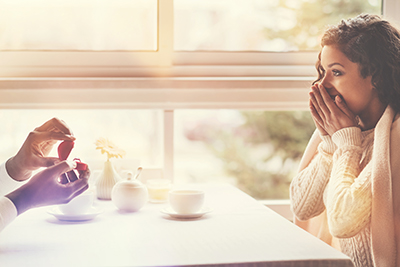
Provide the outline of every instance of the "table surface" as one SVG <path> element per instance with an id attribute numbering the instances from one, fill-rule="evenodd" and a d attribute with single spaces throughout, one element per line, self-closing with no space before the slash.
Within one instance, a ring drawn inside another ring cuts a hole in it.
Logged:
<path id="1" fill-rule="evenodd" d="M 45 207 L 31 210 L 21 215 L 0 234 L 0 267 L 23 266 L 163 266 L 282 266 L 353 266 L 348 257 L 301 229 L 235 187 L 228 185 L 192 185 L 189 187 L 205 189 L 206 195 L 206 206 L 213 210 L 201 218 L 189 220 L 174 219 L 160 212 L 162 208 L 169 207 L 167 203 L 157 204 L 147 203 L 139 212 L 125 213 L 116 209 L 111 201 L 96 201 L 95 205 L 105 210 L 93 220 L 84 222 L 70 222 L 60 221 L 48 213 L 49 207 Z"/>

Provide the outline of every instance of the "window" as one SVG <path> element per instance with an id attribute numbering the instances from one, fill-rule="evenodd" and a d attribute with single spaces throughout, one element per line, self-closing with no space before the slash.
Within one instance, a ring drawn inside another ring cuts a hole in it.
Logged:
<path id="1" fill-rule="evenodd" d="M 217 1 L 213 0 L 194 1 L 182 0 L 174 0 L 174 49 L 181 51 L 273 51 L 277 52 L 315 50 L 319 50 L 319 37 L 326 24 L 335 24 L 342 19 L 355 16 L 363 12 L 377 14 L 381 14 L 381 2 L 377 0 L 363 1 L 339 1 L 333 0 L 327 1 L 305 0 L 268 1 L 250 0 L 221 0 Z"/>
<path id="2" fill-rule="evenodd" d="M 289 185 L 298 168 L 299 162 L 308 141 L 315 128 L 313 121 L 308 111 L 291 111 L 223 110 L 175 110 L 175 167 L 174 178 L 176 183 L 197 183 L 218 182 L 229 183 L 238 187 L 258 199 L 289 199 Z"/>
<path id="3" fill-rule="evenodd" d="M 324 2 L 312 0 L 260 1 L 251 1 L 239 0 L 233 2 L 225 0 L 213 1 L 169 0 L 67 1 L 39 1 L 21 0 L 15 1 L 5 0 L 0 2 L 0 7 L 3 13 L 1 17 L 4 26 L 0 30 L 6 40 L 0 38 L 0 77 L 129 77 L 224 76 L 315 76 L 313 68 L 316 52 L 309 52 L 318 46 L 318 36 L 324 25 L 364 12 L 380 13 L 383 7 L 387 16 L 396 18 L 396 1 L 386 0 L 382 6 L 380 1 L 376 0 L 363 1 L 355 0 L 343 2 L 334 0 Z M 30 12 L 28 18 L 44 12 L 50 17 L 43 20 L 22 20 L 21 15 L 30 5 L 34 5 L 37 12 Z M 303 52 L 273 53 L 277 51 L 299 51 Z M 48 32 L 53 32 L 55 37 L 48 38 Z M 73 40 L 67 36 L 81 36 Z M 29 30 L 28 26 L 42 29 Z M 139 16 L 126 16 L 128 12 Z"/>
<path id="4" fill-rule="evenodd" d="M 0 105 L 5 121 L 9 122 L 4 143 L 4 158 L 15 153 L 29 131 L 54 115 L 63 118 L 73 129 L 90 149 L 86 158 L 97 156 L 99 161 L 102 155 L 93 149 L 94 129 L 129 150 L 145 168 L 163 170 L 152 174 L 172 178 L 178 183 L 201 181 L 206 178 L 210 181 L 226 181 L 239 185 L 239 180 L 234 174 L 239 165 L 220 156 L 222 148 L 229 149 L 221 135 L 228 134 L 230 138 L 236 138 L 237 149 L 247 149 L 248 159 L 254 162 L 260 159 L 255 166 L 246 165 L 262 171 L 273 163 L 266 160 L 271 147 L 264 149 L 268 144 L 250 142 L 235 132 L 254 130 L 248 121 L 273 116 L 288 116 L 292 119 L 307 117 L 308 87 L 316 74 L 314 66 L 317 54 L 318 37 L 325 24 L 363 12 L 383 13 L 392 19 L 397 19 L 400 12 L 400 5 L 394 0 L 379 1 L 375 0 L 328 1 L 306 0 L 243 1 L 209 0 L 168 0 L 68 1 L 39 1 L 0 1 L 0 13 L 12 9 L 21 11 L 17 4 L 40 4 L 61 12 L 60 5 L 67 5 L 80 11 L 73 14 L 79 18 L 66 26 L 51 25 L 56 29 L 67 27 L 83 38 L 69 42 L 65 41 L 66 34 L 51 39 L 30 29 L 22 39 L 22 24 L 17 27 L 20 36 L 16 38 L 17 31 L 9 34 L 14 38 L 0 39 Z M 219 133 L 206 142 L 196 139 L 205 122 L 213 124 L 210 130 Z M 85 11 L 113 21 L 103 29 L 104 21 L 84 18 Z M 95 114 L 104 119 L 96 126 L 82 126 Z M 258 198 L 285 198 L 284 192 L 278 196 L 275 192 L 268 196 L 248 192 Z M 280 161 L 285 170 L 295 169 L 295 160 Z M 139 15 L 134 17 L 115 15 L 126 11 Z M 0 16 L 0 32 L 5 30 L 4 16 Z M 22 122 L 26 114 L 35 114 L 30 121 Z M 101 30 L 87 34 L 86 26 Z M 76 155 L 86 154 L 77 144 Z M 120 5 L 128 7 L 121 12 Z M 109 13 L 103 14 L 106 6 Z M 307 139 L 308 129 L 303 139 Z M 14 136 L 8 133 L 19 132 Z"/>
<path id="5" fill-rule="evenodd" d="M 53 1 L 39 0 L 34 1 L 18 0 L 0 2 L 2 13 L 0 17 L 0 50 L 5 51 L 120 51 L 157 51 L 157 0 L 119 0 L 111 1 L 77 0 L 67 1 L 57 0 Z"/>

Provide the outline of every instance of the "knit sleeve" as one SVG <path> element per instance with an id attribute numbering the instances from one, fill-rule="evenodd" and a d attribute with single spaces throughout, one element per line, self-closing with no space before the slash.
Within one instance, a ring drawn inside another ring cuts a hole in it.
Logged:
<path id="1" fill-rule="evenodd" d="M 360 167 L 360 163 L 363 151 L 361 146 L 362 140 L 361 130 L 357 127 L 349 127 L 337 131 L 331 138 L 338 147 L 333 156 L 333 165 L 331 177 L 327 189 L 325 201 L 327 211 L 328 223 L 331 234 L 338 238 L 348 238 L 355 235 L 366 226 L 370 219 L 371 212 L 372 198 L 370 178 L 371 174 L 371 164 L 368 164 L 361 172 Z"/>
<path id="2" fill-rule="evenodd" d="M 322 142 L 320 143 L 316 154 L 308 166 L 299 173 L 292 181 L 290 188 L 291 207 L 294 214 L 299 220 L 307 220 L 318 215 L 324 211 L 325 207 L 323 201 L 323 193 L 328 182 L 330 176 L 332 164 L 332 157 L 335 150 L 335 145 L 329 136 L 321 136 Z"/>

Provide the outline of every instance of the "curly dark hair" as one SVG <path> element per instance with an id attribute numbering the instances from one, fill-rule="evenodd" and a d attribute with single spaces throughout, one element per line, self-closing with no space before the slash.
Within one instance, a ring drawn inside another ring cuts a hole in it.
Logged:
<path id="1" fill-rule="evenodd" d="M 390 104 L 395 111 L 400 112 L 400 32 L 387 21 L 376 15 L 363 14 L 354 18 L 343 20 L 337 25 L 328 27 L 321 39 L 321 47 L 328 45 L 335 45 L 351 62 L 359 64 L 360 73 L 362 77 L 372 76 L 371 83 L 377 91 L 380 101 L 386 105 Z M 321 64 L 321 53 L 320 51 L 316 65 L 318 73 L 318 78 L 314 83 L 318 82 L 323 78 L 324 74 Z"/>

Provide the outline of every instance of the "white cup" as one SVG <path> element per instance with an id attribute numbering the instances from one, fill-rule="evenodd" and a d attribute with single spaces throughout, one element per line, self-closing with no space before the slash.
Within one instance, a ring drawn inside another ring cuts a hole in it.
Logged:
<path id="1" fill-rule="evenodd" d="M 201 190 L 184 190 L 173 190 L 169 192 L 169 203 L 171 207 L 176 213 L 181 214 L 193 214 L 201 210 L 203 206 L 205 193 Z"/>
<path id="2" fill-rule="evenodd" d="M 83 214 L 87 213 L 92 206 L 93 205 L 94 197 L 94 193 L 92 190 L 88 190 L 72 199 L 69 203 L 65 204 L 59 205 L 59 208 L 62 213 L 66 215 L 70 215 L 70 216 Z"/>

